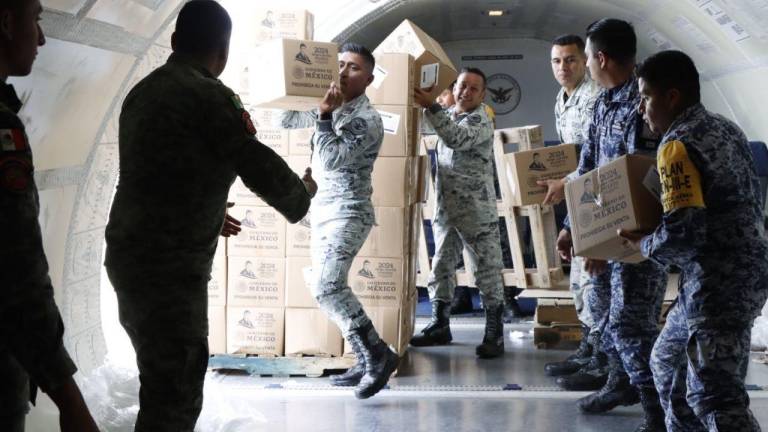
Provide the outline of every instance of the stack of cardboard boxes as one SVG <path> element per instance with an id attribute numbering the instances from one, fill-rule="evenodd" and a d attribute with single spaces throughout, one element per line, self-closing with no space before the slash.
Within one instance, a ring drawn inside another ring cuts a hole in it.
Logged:
<path id="1" fill-rule="evenodd" d="M 308 216 L 296 224 L 290 224 L 278 213 L 250 191 L 238 178 L 230 192 L 230 200 L 237 204 L 228 212 L 242 222 L 242 232 L 219 246 L 209 291 L 212 354 L 249 354 L 283 356 L 307 355 L 340 356 L 345 351 L 341 333 L 319 308 L 310 291 L 312 276 L 310 245 L 312 231 Z M 414 57 L 406 53 L 381 54 L 378 59 L 376 89 L 381 90 L 379 96 L 368 94 L 384 122 L 384 141 L 373 171 L 373 200 L 377 224 L 353 262 L 348 283 L 361 301 L 383 339 L 402 354 L 413 332 L 416 300 L 416 247 L 421 225 L 420 207 L 425 191 L 426 158 L 418 156 L 420 110 L 413 107 Z M 324 76 L 325 86 L 338 76 L 335 47 L 308 41 L 312 29 L 304 25 L 312 17 L 303 12 L 273 12 L 280 16 L 306 17 L 278 20 L 272 24 L 289 23 L 293 28 L 267 34 L 303 39 L 294 41 L 278 40 L 258 49 L 276 52 L 285 60 L 275 68 L 263 67 L 258 73 L 251 68 L 247 75 L 252 84 L 262 75 L 269 75 L 286 86 L 267 92 L 253 86 L 239 91 L 254 120 L 260 140 L 274 149 L 299 176 L 310 164 L 312 129 L 283 130 L 273 128 L 276 112 L 252 107 L 256 105 L 302 110 L 317 107 L 318 97 L 307 87 L 294 92 L 287 83 L 299 73 L 288 63 L 301 52 L 309 56 L 312 65 L 318 64 L 312 54 L 332 53 L 335 76 Z M 451 66 L 444 68 L 442 77 L 450 77 Z M 260 33 L 259 43 L 269 38 Z"/>

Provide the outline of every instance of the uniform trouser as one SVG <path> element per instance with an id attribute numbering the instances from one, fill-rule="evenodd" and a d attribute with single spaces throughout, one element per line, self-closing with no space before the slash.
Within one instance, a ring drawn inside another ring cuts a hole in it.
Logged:
<path id="1" fill-rule="evenodd" d="M 123 274 L 119 275 L 108 267 L 108 274 L 117 294 L 120 321 L 129 336 L 136 353 L 140 384 L 140 408 L 135 428 L 135 432 L 192 432 L 202 408 L 203 398 L 203 386 L 209 355 L 207 336 L 207 288 L 208 276 L 163 277 L 152 280 L 140 279 Z"/>
<path id="2" fill-rule="evenodd" d="M 13 356 L 0 346 L 0 389 L 0 431 L 17 432 L 24 432 L 25 417 L 29 410 L 30 390 L 29 378 L 25 370 L 16 360 Z"/>
<path id="3" fill-rule="evenodd" d="M 647 260 L 638 264 L 631 264 L 609 261 L 607 273 L 593 279 L 593 289 L 590 297 L 592 313 L 598 323 L 601 316 L 605 326 L 602 336 L 602 348 L 609 358 L 619 361 L 628 375 L 632 384 L 636 386 L 653 385 L 653 379 L 649 364 L 652 349 L 658 333 L 658 322 L 666 287 L 666 274 L 663 268 L 654 262 Z"/>
<path id="4" fill-rule="evenodd" d="M 370 320 L 357 297 L 352 291 L 348 283 L 348 276 L 353 260 L 365 241 L 371 229 L 371 224 L 365 222 L 359 218 L 352 217 L 335 219 L 317 224 L 313 223 L 313 229 L 311 242 L 313 275 L 312 292 L 319 305 L 337 325 L 345 337 L 353 330 L 367 325 Z"/>
<path id="5" fill-rule="evenodd" d="M 487 308 L 499 306 L 504 304 L 503 296 L 502 261 L 499 229 L 498 222 L 484 223 L 478 223 L 468 220 L 455 224 L 447 224 L 435 219 L 433 223 L 433 234 L 435 242 L 435 253 L 432 263 L 432 270 L 428 282 L 428 288 L 431 301 L 439 301 L 450 303 L 453 297 L 456 284 L 455 277 L 457 261 L 464 247 L 470 259 L 470 267 L 475 269 L 475 282 L 481 294 L 483 303 Z"/>
<path id="6" fill-rule="evenodd" d="M 655 383 L 665 414 L 665 423 L 669 432 L 726 431 L 753 432 L 761 428 L 749 409 L 749 399 L 744 384 L 749 358 L 750 339 L 752 322 L 730 327 L 703 324 L 689 325 L 684 308 L 678 303 L 668 315 L 666 323 L 653 349 L 651 364 Z"/>
<path id="7" fill-rule="evenodd" d="M 586 300 L 588 297 L 588 293 L 592 288 L 592 277 L 584 269 L 585 258 L 574 256 L 571 262 L 570 274 L 569 278 L 570 282 L 570 290 L 574 299 L 574 303 L 579 319 L 583 325 L 593 329 L 595 323 L 586 304 Z"/>

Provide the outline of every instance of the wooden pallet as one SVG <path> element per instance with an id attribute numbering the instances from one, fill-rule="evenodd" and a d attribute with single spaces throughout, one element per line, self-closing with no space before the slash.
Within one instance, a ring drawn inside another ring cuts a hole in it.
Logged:
<path id="1" fill-rule="evenodd" d="M 324 357 L 314 356 L 292 357 L 277 357 L 234 355 L 213 355 L 209 360 L 208 368 L 214 370 L 240 370 L 254 376 L 296 376 L 319 377 L 332 370 L 346 370 L 354 365 L 355 359 L 351 357 Z"/>
<path id="2" fill-rule="evenodd" d="M 568 286 L 558 283 L 565 279 L 559 255 L 554 252 L 557 232 L 554 212 L 552 206 L 534 205 L 517 207 L 509 204 L 512 200 L 512 193 L 507 176 L 507 163 L 504 157 L 505 148 L 501 142 L 494 140 L 494 156 L 501 194 L 501 199 L 497 201 L 498 216 L 504 217 L 514 267 L 502 269 L 504 285 L 527 289 L 540 289 L 566 291 L 562 296 L 567 296 Z M 418 254 L 420 272 L 417 279 L 417 285 L 426 287 L 431 263 L 428 256 L 425 236 L 422 232 Z M 536 266 L 535 268 L 526 268 L 524 258 L 522 229 L 524 225 L 520 224 L 527 217 L 531 228 L 531 236 Z M 457 285 L 476 287 L 472 274 L 474 273 L 465 250 L 464 255 L 465 270 L 460 270 L 456 272 Z M 423 208 L 423 218 L 427 220 L 431 219 L 435 203 L 434 185 L 429 181 L 427 199 L 427 203 Z M 428 148 L 435 143 L 434 139 L 424 140 L 424 146 Z M 518 150 L 528 150 L 529 144 L 521 142 Z"/>

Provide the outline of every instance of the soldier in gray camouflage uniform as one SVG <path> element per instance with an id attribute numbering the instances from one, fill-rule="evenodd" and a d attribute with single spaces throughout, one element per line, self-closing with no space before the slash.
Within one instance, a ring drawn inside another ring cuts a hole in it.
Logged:
<path id="1" fill-rule="evenodd" d="M 445 111 L 430 99 L 427 92 L 415 88 L 416 102 L 425 108 L 425 119 L 431 124 L 439 138 L 437 146 L 436 195 L 436 206 L 433 224 L 435 247 L 432 269 L 428 284 L 432 306 L 432 322 L 410 340 L 411 346 L 447 345 L 452 339 L 449 325 L 450 303 L 454 292 L 456 263 L 464 246 L 475 270 L 476 283 L 481 293 L 486 315 L 485 335 L 482 344 L 477 347 L 476 354 L 482 358 L 498 357 L 504 353 L 502 262 L 495 190 L 493 180 L 493 125 L 482 103 L 485 93 L 486 77 L 479 69 L 469 68 L 461 71 L 454 90 L 456 105 Z"/>
<path id="2" fill-rule="evenodd" d="M 204 376 L 208 362 L 207 284 L 219 235 L 235 234 L 239 230 L 226 215 L 227 193 L 238 174 L 248 188 L 294 223 L 306 215 L 316 186 L 309 175 L 299 178 L 278 155 L 255 138 L 255 130 L 238 97 L 217 79 L 226 64 L 231 22 L 226 11 L 213 0 L 192 0 L 181 9 L 172 38 L 173 52 L 167 62 L 138 83 L 125 98 L 119 124 L 120 176 L 106 231 L 106 270 L 117 294 L 120 320 L 135 347 L 141 383 L 139 412 L 135 430 L 153 432 L 192 432 L 202 406 Z"/>
<path id="3" fill-rule="evenodd" d="M 700 102 L 699 76 L 691 59 L 680 51 L 664 51 L 649 57 L 638 69 L 640 91 L 642 95 L 641 111 L 652 129 L 664 134 L 657 161 L 661 178 L 664 213 L 661 223 L 653 233 L 621 233 L 646 256 L 663 265 L 676 265 L 682 269 L 678 301 L 668 316 L 666 324 L 653 349 L 651 364 L 655 381 L 665 413 L 666 430 L 670 432 L 723 431 L 757 432 L 761 428 L 750 411 L 744 379 L 749 361 L 750 335 L 754 319 L 759 315 L 768 295 L 768 243 L 764 231 L 759 183 L 748 142 L 742 131 L 732 122 L 719 115 L 708 112 Z M 663 423 L 656 430 L 665 430 Z"/>
<path id="4" fill-rule="evenodd" d="M 281 115 L 281 125 L 285 128 L 303 128 L 315 126 L 316 130 L 312 138 L 312 167 L 318 178 L 319 190 L 311 211 L 312 239 L 311 247 L 313 274 L 312 292 L 321 307 L 338 326 L 351 345 L 357 357 L 357 364 L 345 373 L 331 378 L 332 385 L 357 385 L 355 393 L 358 398 L 370 398 L 385 385 L 398 363 L 398 357 L 380 338 L 360 302 L 348 285 L 348 274 L 353 260 L 365 241 L 375 220 L 371 196 L 372 192 L 371 177 L 374 164 L 383 141 L 383 125 L 380 116 L 370 103 L 364 91 L 373 80 L 374 58 L 366 48 L 349 42 L 340 48 L 340 89 L 334 82 L 317 110 L 306 112 L 287 111 Z"/>
<path id="5" fill-rule="evenodd" d="M 22 105 L 12 85 L 4 83 L 9 76 L 27 76 L 30 72 L 39 46 L 46 42 L 38 23 L 42 9 L 39 0 L 0 2 L 0 15 L 4 23 L 0 38 L 0 240 L 0 351 L 0 432 L 23 432 L 30 399 L 34 402 L 37 386 L 49 395 L 60 411 L 60 429 L 65 432 L 96 432 L 97 428 L 73 378 L 76 368 L 63 344 L 64 325 L 55 302 L 39 222 L 39 198 L 33 175 L 34 171 L 32 151 L 22 122 L 17 114 Z"/>
<path id="6" fill-rule="evenodd" d="M 555 122 L 560 142 L 581 145 L 587 136 L 595 102 L 599 88 L 586 72 L 586 58 L 583 39 L 576 35 L 563 35 L 553 41 L 551 60 L 553 72 L 561 88 L 556 97 L 555 111 Z M 570 286 L 577 312 L 583 328 L 583 338 L 578 350 L 564 361 L 545 364 L 545 372 L 551 376 L 560 376 L 574 373 L 589 362 L 592 356 L 597 354 L 596 349 L 599 345 L 600 332 L 594 323 L 585 301 L 588 292 L 591 288 L 591 276 L 583 270 L 584 262 L 583 257 L 572 257 L 570 271 Z M 550 195 L 545 197 L 544 204 L 556 204 L 562 201 L 563 197 L 554 197 Z M 590 390 L 599 388 L 603 384 L 597 379 L 597 387 L 578 388 L 573 390 Z M 542 181 L 541 185 L 547 185 L 552 181 Z M 576 171 L 569 178 L 577 176 Z"/>

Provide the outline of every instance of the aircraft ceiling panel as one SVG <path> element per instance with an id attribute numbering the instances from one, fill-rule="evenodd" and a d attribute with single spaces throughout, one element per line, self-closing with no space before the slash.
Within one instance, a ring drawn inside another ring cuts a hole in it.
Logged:
<path id="1" fill-rule="evenodd" d="M 764 120 L 768 118 L 768 106 L 765 102 L 765 77 L 768 72 L 768 67 L 762 67 L 728 75 L 715 81 L 722 94 L 727 100 L 739 124 L 751 140 L 768 140 L 768 123 Z"/>
<path id="2" fill-rule="evenodd" d="M 102 121 L 111 107 L 113 99 L 135 61 L 132 56 L 48 38 L 47 43 L 41 50 L 30 77 L 8 80 L 16 83 L 17 90 L 25 103 L 19 115 L 24 119 L 35 154 L 35 165 L 37 170 L 41 170 L 80 165 L 84 163 L 100 129 Z"/>
<path id="3" fill-rule="evenodd" d="M 156 11 L 140 2 L 124 0 L 98 0 L 86 17 L 109 23 L 123 28 L 128 31 L 146 38 L 151 38 L 166 21 L 171 13 L 173 13 L 181 3 L 181 0 L 164 0 Z"/>
<path id="4" fill-rule="evenodd" d="M 72 14 L 75 14 L 86 4 L 87 0 L 42 0 L 41 3 L 45 9 L 52 9 Z"/>

